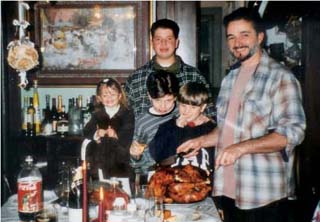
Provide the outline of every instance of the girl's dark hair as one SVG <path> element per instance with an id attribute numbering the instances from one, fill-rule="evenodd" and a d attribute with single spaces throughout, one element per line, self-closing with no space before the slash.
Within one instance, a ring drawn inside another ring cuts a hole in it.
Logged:
<path id="1" fill-rule="evenodd" d="M 206 104 L 208 101 L 208 93 L 207 89 L 204 84 L 199 83 L 195 82 L 190 82 L 185 84 L 180 88 L 178 98 L 178 102 L 185 104 L 197 106 L 200 106 Z"/>
<path id="2" fill-rule="evenodd" d="M 179 84 L 178 80 L 175 75 L 166 71 L 162 70 L 158 70 L 155 72 L 150 74 L 147 79 L 147 90 L 151 98 L 156 99 L 156 98 L 160 98 L 168 94 L 171 95 L 177 96 L 177 95 L 179 91 Z"/>
<path id="3" fill-rule="evenodd" d="M 120 101 L 120 102 L 123 106 L 127 107 L 127 100 L 126 95 L 120 83 L 116 80 L 112 78 L 107 78 L 103 80 L 102 80 L 97 84 L 96 93 L 97 96 L 100 95 L 102 87 L 105 86 L 111 88 L 116 91 L 122 95 Z"/>
<path id="4" fill-rule="evenodd" d="M 171 29 L 172 30 L 175 37 L 177 39 L 179 35 L 179 27 L 176 22 L 173 21 L 168 19 L 160 19 L 153 23 L 151 27 L 151 32 L 152 38 L 154 35 L 156 30 L 159 28 Z"/>
<path id="5" fill-rule="evenodd" d="M 234 11 L 228 15 L 224 17 L 223 23 L 226 28 L 228 26 L 230 22 L 239 20 L 243 19 L 247 21 L 252 22 L 253 26 L 257 33 L 265 33 L 265 24 L 259 13 L 254 9 L 250 9 L 245 7 L 242 7 Z"/>

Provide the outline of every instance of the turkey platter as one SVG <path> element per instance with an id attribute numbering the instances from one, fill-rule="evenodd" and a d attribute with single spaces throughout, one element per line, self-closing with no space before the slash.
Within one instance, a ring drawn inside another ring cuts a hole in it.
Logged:
<path id="1" fill-rule="evenodd" d="M 148 183 L 148 189 L 146 193 L 147 197 L 152 195 L 153 193 L 155 197 L 159 197 L 163 198 L 165 203 L 190 203 L 200 201 L 204 199 L 208 194 L 211 189 L 210 181 L 206 172 L 197 167 L 190 165 L 185 166 L 173 167 L 165 167 L 157 169 L 150 179 Z"/>

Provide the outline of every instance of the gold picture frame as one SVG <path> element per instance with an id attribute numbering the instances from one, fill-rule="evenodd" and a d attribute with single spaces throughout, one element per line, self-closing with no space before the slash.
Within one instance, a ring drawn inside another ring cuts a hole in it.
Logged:
<path id="1" fill-rule="evenodd" d="M 54 5 L 42 2 L 35 4 L 35 36 L 36 44 L 40 52 L 40 68 L 37 74 L 42 84 L 93 84 L 105 77 L 113 77 L 122 82 L 136 69 L 145 63 L 149 58 L 149 2 L 128 1 L 122 2 L 58 2 Z"/>

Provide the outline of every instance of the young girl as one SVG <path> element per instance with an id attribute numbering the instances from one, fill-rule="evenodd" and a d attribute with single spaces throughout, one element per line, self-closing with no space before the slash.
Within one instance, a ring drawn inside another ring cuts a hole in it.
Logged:
<path id="1" fill-rule="evenodd" d="M 130 168 L 129 163 L 130 157 L 129 152 L 129 148 L 132 141 L 134 129 L 134 114 L 127 106 L 125 94 L 120 84 L 114 79 L 108 78 L 98 83 L 96 93 L 96 100 L 98 104 L 93 114 L 91 119 L 84 128 L 84 136 L 87 138 L 95 141 L 95 143 L 91 143 L 88 149 L 87 154 L 91 169 L 91 174 L 94 179 L 98 178 L 98 169 L 102 169 L 104 178 L 113 177 L 126 177 L 130 176 Z"/>
<path id="2" fill-rule="evenodd" d="M 208 98 L 208 93 L 204 85 L 193 82 L 189 82 L 181 87 L 178 96 L 178 100 L 179 118 L 173 118 L 159 126 L 158 130 L 152 141 L 149 144 L 149 150 L 151 155 L 155 161 L 160 163 L 167 158 L 176 154 L 176 149 L 179 145 L 188 140 L 211 132 L 215 126 L 215 123 L 211 120 L 203 113 L 206 107 Z M 188 159 L 182 157 L 177 159 L 176 162 L 172 162 L 173 166 L 190 164 L 205 170 L 209 174 L 213 168 L 213 153 L 214 149 L 207 148 L 209 149 L 202 148 L 197 155 Z"/>

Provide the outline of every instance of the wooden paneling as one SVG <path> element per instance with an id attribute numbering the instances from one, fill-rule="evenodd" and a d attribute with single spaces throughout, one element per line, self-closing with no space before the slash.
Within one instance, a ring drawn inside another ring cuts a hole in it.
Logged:
<path id="1" fill-rule="evenodd" d="M 304 107 L 306 115 L 307 123 L 306 133 L 304 142 L 297 148 L 298 166 L 298 176 L 299 174 L 297 191 L 299 203 L 300 219 L 299 221 L 311 221 L 311 218 L 316 205 L 320 197 L 319 171 L 320 165 L 320 114 L 320 101 L 319 97 L 320 93 L 320 65 L 319 61 L 320 55 L 320 19 L 314 16 L 310 17 L 306 16 L 303 20 L 302 34 L 303 63 L 305 70 L 302 86 L 304 103 Z"/>
<path id="2" fill-rule="evenodd" d="M 21 121 L 20 114 L 20 89 L 18 86 L 18 73 L 9 66 L 6 60 L 7 54 L 7 46 L 10 41 L 14 40 L 15 27 L 12 24 L 13 19 L 19 18 L 17 10 L 18 6 L 17 2 L 12 1 L 10 2 L 2 2 L 1 8 L 2 12 L 2 28 L 1 33 L 3 34 L 2 49 L 2 58 L 1 63 L 3 68 L 1 70 L 1 173 L 6 175 L 11 183 L 12 186 L 15 181 L 17 172 L 18 160 L 16 153 L 16 147 L 11 139 L 13 135 L 18 133 Z M 4 188 L 1 193 L 1 200 L 5 199 L 11 194 Z M 5 186 L 2 182 L 2 187 L 5 188 Z"/>

